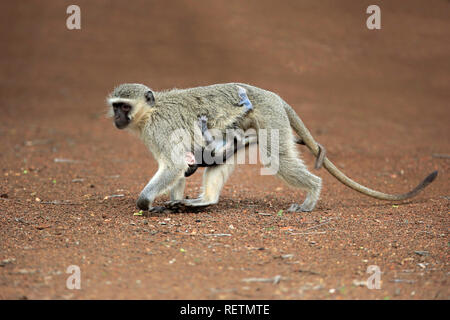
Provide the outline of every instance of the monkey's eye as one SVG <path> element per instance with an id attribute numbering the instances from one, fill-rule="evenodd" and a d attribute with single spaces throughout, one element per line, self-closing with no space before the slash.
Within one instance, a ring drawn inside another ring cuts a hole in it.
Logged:
<path id="1" fill-rule="evenodd" d="M 123 104 L 121 107 L 122 111 L 127 112 L 129 112 L 131 110 L 131 106 L 127 104 Z"/>

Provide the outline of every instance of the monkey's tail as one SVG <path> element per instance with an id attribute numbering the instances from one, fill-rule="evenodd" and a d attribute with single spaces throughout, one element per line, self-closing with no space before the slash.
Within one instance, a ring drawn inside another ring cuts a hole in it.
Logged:
<path id="1" fill-rule="evenodd" d="M 382 200 L 397 201 L 404 200 L 415 196 L 422 190 L 432 182 L 434 181 L 438 174 L 437 170 L 430 174 L 417 186 L 412 190 L 403 194 L 389 194 L 377 191 L 366 187 L 356 182 L 348 177 L 343 173 L 325 156 L 323 163 L 324 166 L 329 172 L 333 176 L 342 183 L 356 191 L 371 197 Z M 290 123 L 293 128 L 313 154 L 313 155 L 317 157 L 319 153 L 319 149 L 318 145 L 307 128 L 305 126 L 302 120 L 288 104 L 283 101 L 285 109 L 289 118 Z"/>

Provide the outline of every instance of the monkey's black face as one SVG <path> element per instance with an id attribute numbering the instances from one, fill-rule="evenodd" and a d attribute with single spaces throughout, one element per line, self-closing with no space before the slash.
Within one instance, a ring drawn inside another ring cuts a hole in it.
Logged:
<path id="1" fill-rule="evenodd" d="M 122 129 L 126 128 L 129 124 L 130 123 L 130 119 L 129 114 L 132 108 L 130 105 L 125 103 L 120 102 L 118 103 L 114 103 L 113 106 L 114 116 L 114 120 L 115 124 L 118 129 Z"/>

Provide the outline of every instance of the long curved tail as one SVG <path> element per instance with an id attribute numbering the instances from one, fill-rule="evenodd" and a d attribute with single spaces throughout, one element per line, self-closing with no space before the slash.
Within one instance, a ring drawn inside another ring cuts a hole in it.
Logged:
<path id="1" fill-rule="evenodd" d="M 345 185 L 353 189 L 354 190 L 371 197 L 382 200 L 398 201 L 407 199 L 415 196 L 422 190 L 432 182 L 434 181 L 438 174 L 437 170 L 430 174 L 417 186 L 412 190 L 403 194 L 389 194 L 377 191 L 366 187 L 356 182 L 348 177 L 343 173 L 326 157 L 324 158 L 323 165 L 334 177 Z M 316 142 L 309 131 L 305 126 L 301 119 L 289 105 L 283 101 L 284 106 L 290 122 L 291 126 L 302 139 L 305 144 L 316 157 L 318 156 L 319 148 Z"/>

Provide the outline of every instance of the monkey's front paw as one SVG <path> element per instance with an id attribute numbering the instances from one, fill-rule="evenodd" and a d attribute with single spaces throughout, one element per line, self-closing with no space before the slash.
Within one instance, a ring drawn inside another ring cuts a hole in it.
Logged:
<path id="1" fill-rule="evenodd" d="M 160 213 L 169 212 L 171 211 L 166 208 L 167 207 L 160 206 L 154 206 L 156 207 L 152 207 L 147 211 L 150 213 Z"/>
<path id="2" fill-rule="evenodd" d="M 141 197 L 137 200 L 136 206 L 141 210 L 143 210 L 145 211 L 149 209 L 150 202 L 147 198 Z"/>

